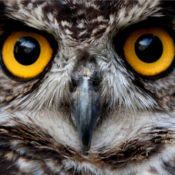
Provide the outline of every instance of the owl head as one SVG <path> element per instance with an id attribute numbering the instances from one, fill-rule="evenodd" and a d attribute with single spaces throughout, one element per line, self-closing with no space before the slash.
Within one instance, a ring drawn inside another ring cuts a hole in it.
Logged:
<path id="1" fill-rule="evenodd" d="M 174 1 L 148 0 L 121 0 L 99 1 L 57 0 L 53 1 L 35 0 L 0 0 L 0 94 L 0 140 L 5 146 L 2 157 L 8 157 L 10 162 L 16 162 L 18 170 L 30 173 L 32 168 L 28 165 L 29 161 L 37 170 L 47 174 L 47 172 L 69 174 L 75 172 L 100 174 L 123 175 L 125 171 L 130 175 L 134 173 L 153 171 L 157 172 L 162 171 L 161 163 L 167 161 L 165 154 L 174 155 L 169 151 L 174 141 L 175 79 L 174 59 L 175 55 L 175 46 L 174 42 L 175 36 L 175 5 Z M 9 152 L 16 156 L 12 158 L 8 156 Z M 26 168 L 20 162 L 25 162 Z M 125 165 L 125 170 L 120 169 Z M 153 165 L 154 160 L 158 164 Z M 143 172 L 139 169 L 141 165 Z"/>

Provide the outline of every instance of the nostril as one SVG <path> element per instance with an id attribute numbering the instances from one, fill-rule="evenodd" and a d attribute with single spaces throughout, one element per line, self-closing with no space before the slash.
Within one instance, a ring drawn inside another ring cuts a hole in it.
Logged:
<path id="1" fill-rule="evenodd" d="M 99 87 L 101 80 L 98 78 L 94 79 L 92 79 L 92 83 L 94 87 Z"/>
<path id="2" fill-rule="evenodd" d="M 77 83 L 73 80 L 71 80 L 70 84 L 69 88 L 70 86 L 70 91 L 71 93 L 75 91 L 77 86 Z"/>
<path id="3" fill-rule="evenodd" d="M 71 84 L 75 89 L 78 85 L 78 82 L 74 79 L 71 80 Z"/>
<path id="4" fill-rule="evenodd" d="M 89 84 L 91 84 L 91 86 L 89 87 L 91 87 L 95 90 L 99 90 L 99 88 L 101 81 L 101 76 L 98 76 L 100 75 L 96 72 L 94 73 L 90 76 L 84 75 L 85 74 L 81 75 L 80 73 L 75 73 L 71 76 L 70 87 L 70 92 L 74 92 L 77 88 L 78 86 L 79 88 L 80 84 L 82 84 L 85 79 L 86 79 Z"/>
<path id="5" fill-rule="evenodd" d="M 70 87 L 70 91 L 73 92 L 75 91 L 78 85 L 80 80 L 78 79 L 80 79 L 78 75 L 75 74 L 71 76 Z"/>

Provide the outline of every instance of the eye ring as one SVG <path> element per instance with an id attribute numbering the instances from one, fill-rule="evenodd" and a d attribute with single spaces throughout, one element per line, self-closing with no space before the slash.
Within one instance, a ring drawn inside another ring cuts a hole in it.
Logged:
<path id="1" fill-rule="evenodd" d="M 39 34 L 34 32 L 18 31 L 16 32 L 14 32 L 10 35 L 7 38 L 3 44 L 2 49 L 2 61 L 5 67 L 13 76 L 23 79 L 31 79 L 35 77 L 41 73 L 50 61 L 52 57 L 53 51 L 49 43 L 45 37 Z M 29 65 L 24 65 L 19 63 L 15 57 L 14 50 L 15 45 L 21 38 L 25 38 L 26 37 L 30 37 L 36 40 L 38 43 L 40 47 L 40 51 L 39 56 L 35 62 L 33 64 Z"/>
<path id="2" fill-rule="evenodd" d="M 135 71 L 144 76 L 154 76 L 161 73 L 165 71 L 169 68 L 172 63 L 174 59 L 175 53 L 174 41 L 167 31 L 165 29 L 157 27 L 152 28 L 140 29 L 139 29 L 131 33 L 125 42 L 123 49 L 124 49 L 124 55 L 126 59 L 126 60 Z M 149 34 L 157 36 L 160 40 L 162 44 L 163 50 L 161 55 L 159 59 L 156 61 L 152 63 L 148 63 L 144 62 L 138 58 L 138 57 L 135 50 L 135 45 L 138 39 L 141 37 L 141 36 Z"/>

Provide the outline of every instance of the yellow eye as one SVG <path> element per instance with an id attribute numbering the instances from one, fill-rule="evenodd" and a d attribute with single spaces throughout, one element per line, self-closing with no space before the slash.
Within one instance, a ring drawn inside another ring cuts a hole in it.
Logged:
<path id="1" fill-rule="evenodd" d="M 13 75 L 19 78 L 24 79 L 30 79 L 40 74 L 44 69 L 50 61 L 52 57 L 53 51 L 47 39 L 41 35 L 37 33 L 31 32 L 18 31 L 13 33 L 9 36 L 8 37 L 3 44 L 2 49 L 2 61 L 6 69 Z"/>
<path id="2" fill-rule="evenodd" d="M 153 28 L 139 29 L 131 33 L 127 39 L 126 40 L 124 46 L 124 53 L 126 60 L 132 67 L 135 71 L 142 75 L 147 76 L 154 76 L 163 72 L 167 70 L 171 65 L 174 59 L 175 55 L 175 49 L 174 42 L 172 38 L 167 31 L 162 28 Z"/>

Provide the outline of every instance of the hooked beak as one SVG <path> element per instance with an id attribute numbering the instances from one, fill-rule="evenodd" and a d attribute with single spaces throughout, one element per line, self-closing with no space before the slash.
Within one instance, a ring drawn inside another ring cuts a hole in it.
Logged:
<path id="1" fill-rule="evenodd" d="M 99 110 L 100 112 L 99 105 L 99 95 L 97 89 L 98 88 L 94 85 L 93 80 L 86 76 L 83 76 L 79 81 L 79 82 L 74 93 L 72 101 L 72 112 L 76 125 L 78 132 L 81 145 L 81 147 L 83 154 L 87 154 L 88 150 L 90 149 L 92 137 L 94 129 L 96 126 L 99 116 Z"/>

